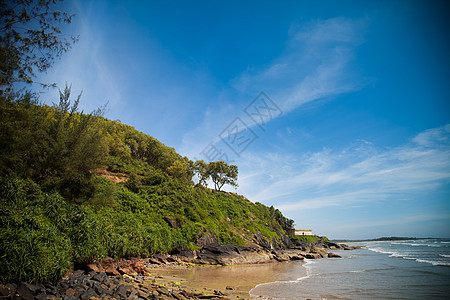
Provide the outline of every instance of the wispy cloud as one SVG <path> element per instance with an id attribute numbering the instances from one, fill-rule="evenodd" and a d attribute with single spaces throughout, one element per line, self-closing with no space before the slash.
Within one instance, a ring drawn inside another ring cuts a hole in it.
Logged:
<path id="1" fill-rule="evenodd" d="M 419 134 L 408 143 L 391 149 L 379 149 L 374 145 L 361 141 L 357 145 L 338 152 L 327 149 L 320 152 L 299 156 L 290 155 L 279 157 L 271 154 L 259 159 L 265 161 L 259 165 L 252 162 L 252 171 L 243 173 L 240 192 L 247 194 L 253 201 L 275 204 L 284 211 L 308 210 L 329 207 L 338 207 L 383 201 L 387 199 L 399 200 L 412 198 L 414 194 L 428 192 L 431 198 L 435 189 L 450 182 L 450 125 L 441 127 L 425 131 Z M 273 178 L 267 181 L 269 175 Z"/>
<path id="2" fill-rule="evenodd" d="M 104 40 L 95 23 L 92 23 L 92 14 L 95 13 L 91 3 L 87 2 L 83 4 L 75 2 L 76 11 L 86 10 L 74 19 L 77 21 L 69 28 L 79 36 L 79 41 L 73 45 L 72 49 L 62 57 L 62 59 L 56 63 L 49 73 L 42 75 L 45 82 L 55 82 L 60 89 L 64 88 L 65 83 L 71 84 L 73 94 L 83 90 L 83 94 L 81 103 L 81 107 L 89 112 L 109 102 L 109 107 L 119 111 L 123 106 L 120 73 L 108 59 L 105 53 L 108 53 L 107 43 Z M 56 90 L 50 92 L 50 97 L 58 97 L 58 92 Z M 48 102 L 55 101 L 55 99 L 49 99 Z"/>
<path id="3" fill-rule="evenodd" d="M 437 214 L 430 214 L 410 215 L 406 215 L 393 219 L 391 218 L 368 222 L 340 225 L 337 229 L 341 231 L 348 230 L 358 229 L 363 228 L 370 228 L 375 227 L 396 225 L 407 224 L 426 221 L 441 220 L 450 220 L 450 214 Z"/>
<path id="4" fill-rule="evenodd" d="M 241 111 L 252 101 L 254 97 L 262 91 L 266 92 L 281 109 L 285 115 L 306 103 L 339 95 L 361 89 L 368 82 L 353 70 L 351 64 L 355 49 L 363 40 L 363 35 L 368 22 L 364 19 L 353 20 L 342 18 L 335 18 L 327 20 L 319 20 L 301 25 L 292 25 L 284 52 L 278 57 L 269 62 L 265 67 L 257 69 L 250 68 L 246 70 L 239 76 L 230 81 L 230 87 L 220 93 L 213 109 L 207 109 L 202 122 L 193 130 L 185 134 L 181 151 L 190 156 L 196 156 L 209 141 L 214 141 L 220 131 L 237 116 L 241 117 L 249 127 L 257 125 Z M 235 104 L 240 102 L 241 106 Z"/>
<path id="5" fill-rule="evenodd" d="M 357 90 L 363 86 L 364 82 L 351 67 L 351 62 L 355 49 L 363 40 L 363 34 L 368 22 L 362 19 L 354 20 L 342 18 L 335 18 L 327 20 L 319 20 L 302 27 L 293 25 L 290 34 L 290 39 L 283 54 L 264 69 L 255 71 L 251 70 L 246 71 L 239 77 L 233 80 L 233 86 L 238 90 L 247 94 L 255 94 L 261 90 L 266 91 L 271 97 L 277 101 L 285 113 L 290 111 L 308 102 Z"/>

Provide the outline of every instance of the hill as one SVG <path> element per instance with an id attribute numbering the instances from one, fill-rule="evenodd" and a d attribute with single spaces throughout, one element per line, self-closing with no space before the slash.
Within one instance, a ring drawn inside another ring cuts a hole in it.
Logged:
<path id="1" fill-rule="evenodd" d="M 13 102 L 0 98 L 0 281 L 7 282 L 20 280 L 38 282 L 58 279 L 75 266 L 108 256 L 115 258 L 128 257 L 143 257 L 158 253 L 168 253 L 181 249 L 197 249 L 212 242 L 259 247 L 285 247 L 289 242 L 284 232 L 291 228 L 293 222 L 283 216 L 279 210 L 252 202 L 240 195 L 213 190 L 193 182 L 193 162 L 177 153 L 154 138 L 118 121 L 112 121 L 101 117 L 99 112 L 88 114 L 77 112 L 78 99 L 73 105 L 69 101 L 70 89 L 66 89 L 61 95 L 60 103 L 51 107 L 26 101 Z"/>

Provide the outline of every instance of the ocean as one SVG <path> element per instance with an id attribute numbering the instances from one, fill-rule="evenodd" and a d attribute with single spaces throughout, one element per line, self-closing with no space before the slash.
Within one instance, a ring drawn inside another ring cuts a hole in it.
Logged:
<path id="1" fill-rule="evenodd" d="M 352 244 L 364 246 L 366 248 L 354 250 L 338 250 L 333 252 L 342 256 L 342 258 L 310 260 L 306 259 L 303 264 L 298 264 L 298 268 L 304 268 L 304 272 L 300 277 L 292 278 L 299 275 L 298 269 L 290 275 L 285 273 L 282 278 L 290 278 L 282 280 L 258 285 L 249 292 L 252 297 L 258 299 L 450 299 L 450 240 L 444 239 L 425 239 L 423 240 L 375 242 Z"/>

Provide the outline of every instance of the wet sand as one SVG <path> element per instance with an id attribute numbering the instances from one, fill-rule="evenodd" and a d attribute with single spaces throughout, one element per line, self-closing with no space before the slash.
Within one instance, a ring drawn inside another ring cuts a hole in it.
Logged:
<path id="1" fill-rule="evenodd" d="M 272 282 L 280 280 L 294 280 L 307 274 L 302 261 L 289 261 L 263 264 L 224 266 L 213 266 L 209 265 L 188 267 L 189 266 L 166 266 L 159 268 L 151 269 L 151 273 L 155 276 L 158 283 L 166 285 L 176 283 L 182 288 L 188 290 L 199 290 L 212 292 L 218 290 L 225 294 L 231 299 L 250 299 L 249 291 L 257 285 L 263 283 Z"/>

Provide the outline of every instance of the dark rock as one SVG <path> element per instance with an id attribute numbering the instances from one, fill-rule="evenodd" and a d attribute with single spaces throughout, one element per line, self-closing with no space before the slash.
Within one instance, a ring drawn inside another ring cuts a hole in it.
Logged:
<path id="1" fill-rule="evenodd" d="M 341 256 L 337 254 L 330 252 L 328 254 L 328 258 L 341 258 Z"/>
<path id="2" fill-rule="evenodd" d="M 276 236 L 273 236 L 272 239 L 271 247 L 269 248 L 274 249 L 280 249 L 280 247 L 278 245 L 278 240 Z"/>
<path id="3" fill-rule="evenodd" d="M 161 265 L 162 264 L 158 259 L 154 258 L 149 258 L 149 262 L 153 264 Z"/>
<path id="4" fill-rule="evenodd" d="M 11 292 L 11 294 L 15 294 L 17 287 L 17 285 L 13 283 L 9 283 L 5 285 Z"/>
<path id="5" fill-rule="evenodd" d="M 328 245 L 330 249 L 340 249 L 342 248 L 340 244 L 331 242 L 329 242 Z"/>
<path id="6" fill-rule="evenodd" d="M 12 294 L 10 289 L 8 287 L 1 285 L 0 286 L 0 296 L 2 297 L 6 297 L 11 295 Z"/>
<path id="7" fill-rule="evenodd" d="M 34 298 L 36 300 L 47 300 L 49 296 L 46 294 L 37 294 L 39 295 L 35 295 Z"/>
<path id="8" fill-rule="evenodd" d="M 205 228 L 203 228 L 203 232 L 200 232 L 197 237 L 196 241 L 196 245 L 199 247 L 202 247 L 213 244 L 219 244 L 219 241 L 217 236 L 215 233 L 211 233 L 210 231 Z"/>
<path id="9" fill-rule="evenodd" d="M 99 273 L 98 273 L 92 277 L 92 279 L 100 282 L 104 282 L 107 278 L 107 276 L 105 272 L 101 272 Z"/>
<path id="10" fill-rule="evenodd" d="M 317 259 L 321 258 L 321 255 L 316 253 L 306 253 L 305 256 L 305 258 L 310 259 Z"/>
<path id="11" fill-rule="evenodd" d="M 17 287 L 16 292 L 19 296 L 25 299 L 33 299 L 33 297 L 37 289 L 37 287 L 31 284 L 24 282 L 20 282 Z"/>
<path id="12" fill-rule="evenodd" d="M 294 255 L 290 256 L 290 259 L 293 260 L 303 260 L 304 258 L 302 256 L 298 255 Z"/>
<path id="13" fill-rule="evenodd" d="M 79 279 L 84 275 L 84 271 L 82 270 L 75 270 L 71 276 L 70 275 L 70 279 L 75 280 Z"/>
<path id="14" fill-rule="evenodd" d="M 269 249 L 271 248 L 271 245 L 262 234 L 260 231 L 257 231 L 253 236 L 253 242 L 260 246 L 264 248 Z"/>
<path id="15" fill-rule="evenodd" d="M 281 234 L 281 240 L 284 246 L 284 248 L 288 249 L 292 247 L 292 245 L 293 245 L 291 240 L 287 235 L 283 234 Z"/>
<path id="16" fill-rule="evenodd" d="M 198 255 L 198 257 L 194 262 L 205 264 L 219 264 L 223 265 L 236 264 L 243 264 L 264 263 L 268 262 L 273 261 L 274 255 L 269 251 L 263 249 L 259 249 L 248 247 L 225 244 L 221 245 L 217 244 L 215 245 L 208 245 L 203 248 Z"/>
<path id="17" fill-rule="evenodd" d="M 114 294 L 119 296 L 122 299 L 126 299 L 127 297 L 127 286 L 122 284 L 118 286 L 115 291 Z"/>
<path id="18" fill-rule="evenodd" d="M 233 290 L 233 288 L 229 286 L 225 286 L 227 287 L 224 289 L 229 290 Z"/>
<path id="19" fill-rule="evenodd" d="M 164 220 L 173 228 L 177 228 L 181 226 L 181 224 L 180 220 L 176 219 L 177 218 L 172 219 L 172 218 L 165 217 Z"/>
<path id="20" fill-rule="evenodd" d="M 94 289 L 92 288 L 90 288 L 90 289 L 86 291 L 82 294 L 80 295 L 80 299 L 85 300 L 87 300 L 91 298 L 92 297 L 98 297 L 98 296 Z"/>
<path id="21" fill-rule="evenodd" d="M 60 282 L 58 285 L 63 289 L 68 289 L 70 287 L 68 283 L 66 282 Z"/>

